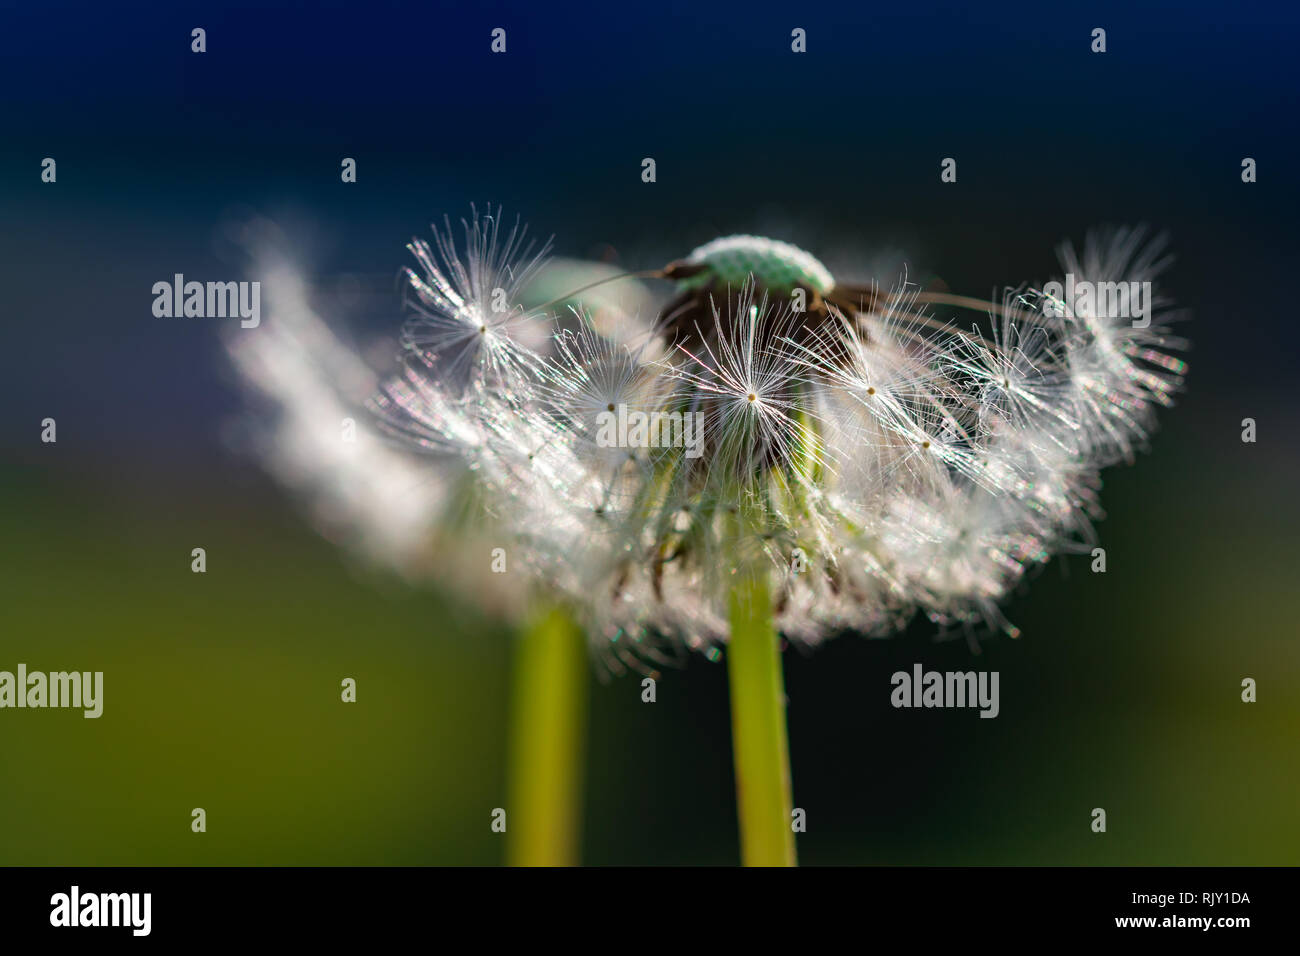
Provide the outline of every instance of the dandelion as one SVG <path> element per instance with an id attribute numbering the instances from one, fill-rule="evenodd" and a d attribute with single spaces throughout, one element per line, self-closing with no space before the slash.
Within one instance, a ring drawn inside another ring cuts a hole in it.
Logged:
<path id="1" fill-rule="evenodd" d="M 721 238 L 646 276 L 673 283 L 677 292 L 650 324 L 596 322 L 580 293 L 540 308 L 519 303 L 524 281 L 545 269 L 517 226 L 502 240 L 495 213 L 465 223 L 466 248 L 459 252 L 441 232 L 435 247 L 411 246 L 424 273 L 408 275 L 418 309 L 402 372 L 380 386 L 370 405 L 382 430 L 429 457 L 441 487 L 474 487 L 478 525 L 509 544 L 548 630 L 569 639 L 581 629 L 602 668 L 650 670 L 688 648 L 728 656 L 744 861 L 779 865 L 794 862 L 779 636 L 807 646 L 845 629 L 879 637 L 897 632 L 919 613 L 941 628 L 1019 635 L 1000 608 L 1007 593 L 1054 554 L 1082 550 L 1091 540 L 1101 468 L 1129 458 L 1148 441 L 1156 408 L 1170 404 L 1187 371 L 1166 323 L 1175 316 L 1161 293 L 1150 294 L 1141 323 L 1105 303 L 1022 286 L 991 302 L 920 290 L 903 278 L 886 290 L 840 282 L 811 253 L 754 235 Z M 1081 254 L 1062 246 L 1061 264 L 1076 281 L 1103 284 L 1153 283 L 1168 262 L 1161 239 L 1148 242 L 1140 229 L 1090 235 Z M 600 439 L 597 418 L 620 407 L 700 418 L 703 451 L 628 436 L 617 448 Z M 567 653 L 557 644 L 549 680 L 557 682 Z M 553 714 L 550 726 L 574 724 Z"/>

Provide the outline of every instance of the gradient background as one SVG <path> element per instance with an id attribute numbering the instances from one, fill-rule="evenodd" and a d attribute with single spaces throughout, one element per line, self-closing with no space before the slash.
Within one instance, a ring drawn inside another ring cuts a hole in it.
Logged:
<path id="1" fill-rule="evenodd" d="M 0 711 L 0 864 L 498 863 L 504 848 L 488 817 L 502 803 L 510 636 L 462 603 L 362 568 L 312 531 L 296 505 L 225 441 L 244 405 L 217 339 L 221 320 L 153 318 L 151 284 L 180 272 L 197 279 L 237 279 L 227 224 L 254 211 L 283 223 L 322 282 L 379 277 L 340 319 L 359 339 L 396 328 L 403 242 L 472 202 L 501 202 L 556 239 L 558 252 L 651 268 L 718 234 L 750 230 L 796 241 L 836 265 L 899 261 L 972 295 L 1051 274 L 1054 244 L 1101 222 L 1148 222 L 1170 231 L 1179 257 L 1167 285 L 1193 311 L 1190 389 L 1136 467 L 1106 472 L 1108 574 L 1090 575 L 1086 561 L 1054 562 L 1006 607 L 1025 636 L 989 642 L 977 663 L 963 642 L 936 644 L 924 623 L 894 641 L 841 640 L 786 661 L 795 802 L 809 814 L 802 863 L 1298 864 L 1297 447 L 1297 138 L 1296 7 L 1282 4 L 1042 5 L 607 4 L 597 7 L 254 3 L 60 6 L 0 13 L 0 669 L 105 671 L 105 712 Z M 635 678 L 592 683 L 584 860 L 591 863 L 737 863 L 725 668 L 700 657 L 660 680 L 658 704 L 642 705 Z M 1000 670 L 1002 715 L 890 709 L 889 674 L 918 660 L 928 668 Z M 358 678 L 359 704 L 337 702 L 341 677 Z M 341 157 L 358 158 L 359 183 L 339 183 Z M 938 182 L 943 156 L 958 158 L 958 185 Z M 508 29 L 508 55 L 487 52 L 494 26 Z M 1089 54 L 1092 27 L 1108 29 L 1108 54 Z M 1259 680 L 1259 703 L 1240 703 L 1241 677 Z M 1241 157 L 1257 158 L 1260 182 L 1240 183 Z M 191 27 L 207 28 L 208 53 L 189 53 Z M 58 160 L 58 184 L 39 182 L 42 157 Z M 809 31 L 806 56 L 788 50 L 794 26 Z M 1259 420 L 1258 444 L 1239 441 L 1244 416 Z M 641 157 L 657 158 L 658 183 L 640 182 Z M 38 441 L 45 416 L 58 419 L 58 444 Z M 207 548 L 208 574 L 189 572 L 194 546 Z M 207 808 L 208 833 L 190 833 L 194 806 Z M 1104 837 L 1088 829 L 1095 806 L 1110 815 Z"/>

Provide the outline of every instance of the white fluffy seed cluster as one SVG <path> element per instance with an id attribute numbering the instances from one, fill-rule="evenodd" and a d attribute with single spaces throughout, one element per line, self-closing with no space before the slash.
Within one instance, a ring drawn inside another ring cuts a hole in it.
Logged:
<path id="1" fill-rule="evenodd" d="M 373 404 L 387 433 L 423 450 L 446 493 L 439 507 L 509 555 L 511 579 L 571 604 L 584 616 L 595 648 L 613 664 L 642 661 L 683 646 L 705 650 L 725 641 L 728 588 L 742 562 L 769 567 L 777 625 L 789 639 L 812 643 L 841 630 L 882 636 L 900 629 L 919 610 L 940 626 L 1015 633 L 998 604 L 1030 569 L 1059 552 L 1091 548 L 1100 468 L 1132 458 L 1183 381 L 1184 363 L 1168 354 L 1184 346 L 1166 333 L 1169 305 L 1152 283 L 1165 265 L 1161 241 L 1147 242 L 1139 229 L 1090 236 L 1081 253 L 1062 248 L 1063 291 L 1011 290 L 961 328 L 933 310 L 972 308 L 971 300 L 922 293 L 903 282 L 863 312 L 815 317 L 791 305 L 789 270 L 816 259 L 791 246 L 738 236 L 701 248 L 688 262 L 755 262 L 742 283 L 720 271 L 691 280 L 710 301 L 713 321 L 686 342 L 665 341 L 651 326 L 637 338 L 596 321 L 581 301 L 556 312 L 531 310 L 518 302 L 524 285 L 545 267 L 542 259 L 492 213 L 467 221 L 463 246 L 439 232 L 435 246 L 412 246 L 422 271 L 409 275 L 414 308 L 404 371 L 381 387 Z M 775 250 L 782 270 L 776 278 L 763 273 Z"/>

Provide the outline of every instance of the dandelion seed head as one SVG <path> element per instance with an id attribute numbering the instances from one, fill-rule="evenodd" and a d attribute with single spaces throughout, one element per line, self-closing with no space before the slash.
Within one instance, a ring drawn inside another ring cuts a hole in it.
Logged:
<path id="1" fill-rule="evenodd" d="M 611 320 L 605 298 L 599 323 L 581 300 L 544 315 L 525 301 L 527 280 L 544 268 L 518 224 L 504 231 L 498 211 L 465 222 L 462 243 L 437 230 L 434 245 L 412 244 L 422 271 L 410 277 L 418 309 L 408 328 L 405 366 L 374 391 L 374 429 L 437 476 L 440 504 L 420 511 L 437 541 L 452 541 L 446 501 L 461 500 L 459 528 L 477 541 L 493 535 L 511 552 L 517 590 L 548 593 L 580 611 L 598 656 L 614 669 L 714 648 L 726 639 L 727 596 L 738 567 L 766 566 L 772 581 L 776 624 L 789 640 L 811 645 L 841 630 L 888 636 L 919 614 L 942 626 L 1018 634 L 1000 610 L 1007 593 L 1055 554 L 1081 552 L 1095 539 L 1101 468 L 1133 457 L 1149 441 L 1157 410 L 1173 401 L 1188 372 L 1166 323 L 1178 317 L 1160 291 L 1153 291 L 1147 324 L 1032 289 L 1008 289 L 998 301 L 979 304 L 922 291 L 903 276 L 886 288 L 839 285 L 814 257 L 788 243 L 734 235 L 706 244 L 664 270 L 678 292 L 657 316 Z M 1080 252 L 1062 246 L 1061 267 L 1084 282 L 1153 282 L 1168 262 L 1161 239 L 1148 243 L 1140 229 L 1090 235 Z M 249 371 L 294 410 L 306 407 L 295 381 Z M 802 309 L 791 294 L 798 288 L 811 294 Z"/>

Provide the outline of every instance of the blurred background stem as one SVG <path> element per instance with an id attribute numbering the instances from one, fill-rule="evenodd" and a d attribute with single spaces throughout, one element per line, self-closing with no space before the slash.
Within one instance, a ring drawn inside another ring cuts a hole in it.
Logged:
<path id="1" fill-rule="evenodd" d="M 566 608 L 554 606 L 537 613 L 517 643 L 514 667 L 509 774 L 510 795 L 507 814 L 508 864 L 516 866 L 571 866 L 579 862 L 582 779 L 581 765 L 586 722 L 588 662 L 582 631 Z"/>
<path id="2" fill-rule="evenodd" d="M 794 836 L 791 824 L 792 804 L 783 676 L 778 638 L 771 617 L 771 605 L 767 577 L 761 570 L 749 569 L 740 571 L 730 594 L 730 637 L 727 653 L 736 785 L 743 865 L 748 866 L 792 866 L 796 864 Z"/>

